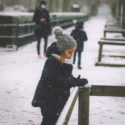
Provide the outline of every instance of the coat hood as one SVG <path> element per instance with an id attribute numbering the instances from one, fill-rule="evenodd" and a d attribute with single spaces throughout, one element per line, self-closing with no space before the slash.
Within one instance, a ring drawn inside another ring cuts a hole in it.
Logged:
<path id="1" fill-rule="evenodd" d="M 51 55 L 54 54 L 60 55 L 60 53 L 56 45 L 56 42 L 52 43 L 47 49 L 46 54 L 47 57 L 53 56 Z"/>

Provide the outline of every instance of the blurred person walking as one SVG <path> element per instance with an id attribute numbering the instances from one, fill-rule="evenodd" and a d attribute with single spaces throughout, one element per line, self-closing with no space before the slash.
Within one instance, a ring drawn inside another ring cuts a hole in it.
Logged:
<path id="1" fill-rule="evenodd" d="M 47 4 L 45 0 L 41 0 L 40 5 L 40 6 L 36 8 L 33 18 L 33 20 L 36 24 L 35 29 L 35 34 L 37 41 L 37 50 L 38 58 L 41 58 L 41 54 L 40 49 L 41 40 L 43 37 L 44 41 L 44 55 L 46 55 L 46 50 L 48 42 L 48 37 L 51 33 L 51 26 L 49 12 L 46 8 L 46 4 Z"/>
<path id="2" fill-rule="evenodd" d="M 78 69 L 82 69 L 81 64 L 81 55 L 84 49 L 84 42 L 88 40 L 87 34 L 86 33 L 83 29 L 83 27 L 84 23 L 79 21 L 75 24 L 75 29 L 72 30 L 71 35 L 71 37 L 72 35 L 75 40 L 76 40 L 77 44 L 77 48 L 75 52 L 74 51 L 73 64 L 75 64 L 76 58 L 76 54 L 78 54 Z"/>

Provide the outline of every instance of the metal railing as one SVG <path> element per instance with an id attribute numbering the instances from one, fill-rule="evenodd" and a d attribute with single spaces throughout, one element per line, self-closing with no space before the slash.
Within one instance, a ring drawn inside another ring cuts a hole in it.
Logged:
<path id="1" fill-rule="evenodd" d="M 31 19 L 27 19 L 27 22 L 26 20 L 26 16 L 24 19 L 23 18 L 23 16 L 19 17 L 21 16 L 16 17 L 14 16 L 1 16 L 0 27 L 0 46 L 1 46 L 5 47 L 10 45 L 11 46 L 16 46 L 16 48 L 17 48 L 31 42 L 35 41 L 34 32 L 35 23 L 32 22 L 32 17 L 31 15 L 29 16 Z M 86 15 L 72 14 L 74 15 L 67 15 L 55 13 L 56 14 L 50 14 L 52 27 L 57 26 L 57 25 L 62 27 L 63 28 L 67 28 L 73 25 L 73 20 L 80 20 L 84 21 L 88 20 L 88 16 Z M 23 20 L 23 21 L 21 21 L 22 18 Z M 5 21 L 5 22 L 3 21 L 4 19 Z M 7 21 L 10 20 L 10 22 Z"/>

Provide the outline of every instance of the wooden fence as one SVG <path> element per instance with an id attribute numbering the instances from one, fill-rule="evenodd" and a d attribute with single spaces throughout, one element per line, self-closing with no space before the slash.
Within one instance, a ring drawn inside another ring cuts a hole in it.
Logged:
<path id="1" fill-rule="evenodd" d="M 113 46 L 125 46 L 125 42 L 124 41 L 110 40 L 99 40 L 98 44 L 99 44 L 98 59 L 97 63 L 94 65 L 99 66 L 106 66 L 121 67 L 125 67 L 125 64 L 110 63 L 106 63 L 102 62 L 102 57 L 106 56 L 103 54 L 103 50 L 105 44 L 106 45 L 110 46 L 108 45 Z M 116 55 L 118 56 L 114 55 L 110 56 L 109 54 L 109 57 L 116 57 L 125 58 L 125 56 L 123 55 Z"/>
<path id="2" fill-rule="evenodd" d="M 72 94 L 69 99 L 62 112 L 58 120 L 56 125 L 68 125 L 69 120 L 73 110 L 75 103 L 78 97 L 78 125 L 89 125 L 89 104 L 90 96 L 106 96 L 121 97 L 125 97 L 125 86 L 114 86 L 94 85 L 90 86 L 92 87 L 88 86 L 82 87 L 76 89 Z M 75 96 L 72 96 L 73 95 Z"/>

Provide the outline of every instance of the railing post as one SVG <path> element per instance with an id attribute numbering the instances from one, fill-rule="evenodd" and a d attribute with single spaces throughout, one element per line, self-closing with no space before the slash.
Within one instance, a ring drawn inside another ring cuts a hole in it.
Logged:
<path id="1" fill-rule="evenodd" d="M 78 109 L 79 107 L 78 112 L 78 125 L 89 125 L 89 101 L 90 91 L 90 87 L 80 87 L 79 90 L 79 102 L 78 106 L 79 104 Z"/>
<path id="2" fill-rule="evenodd" d="M 101 62 L 102 55 L 103 45 L 102 43 L 99 43 L 99 49 L 98 58 L 98 62 Z"/>
<path id="3" fill-rule="evenodd" d="M 106 31 L 104 31 L 104 38 L 106 38 Z"/>

